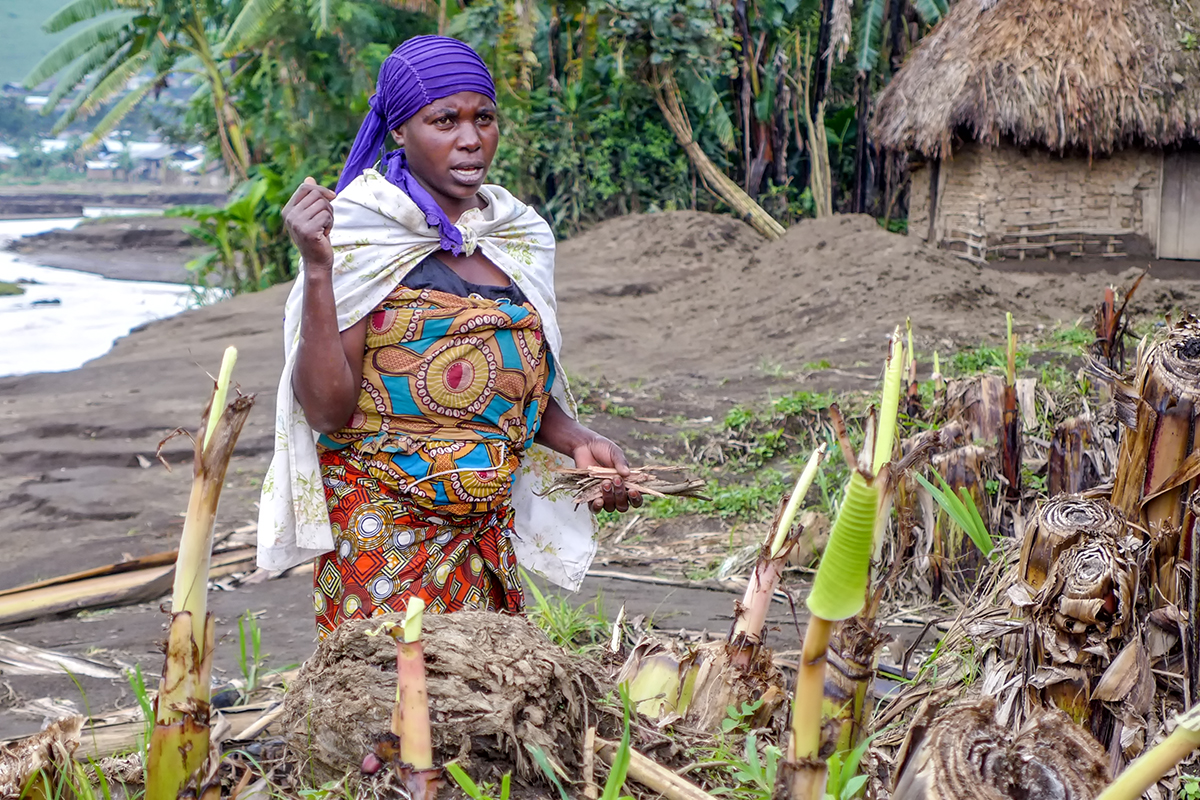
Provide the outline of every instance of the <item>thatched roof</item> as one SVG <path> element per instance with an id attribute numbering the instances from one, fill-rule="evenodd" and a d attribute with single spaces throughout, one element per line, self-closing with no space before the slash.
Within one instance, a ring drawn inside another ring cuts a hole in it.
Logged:
<path id="1" fill-rule="evenodd" d="M 980 0 L 959 0 L 944 19 L 916 48 L 879 98 L 873 129 L 876 142 L 892 150 L 914 150 L 932 157 L 948 154 L 955 135 L 995 145 L 1002 141 L 1043 146 L 1058 152 L 1073 150 L 1101 153 L 1132 142 L 1156 147 L 1200 138 L 1200 1 L 1184 0 L 1001 0 L 985 10 Z"/>

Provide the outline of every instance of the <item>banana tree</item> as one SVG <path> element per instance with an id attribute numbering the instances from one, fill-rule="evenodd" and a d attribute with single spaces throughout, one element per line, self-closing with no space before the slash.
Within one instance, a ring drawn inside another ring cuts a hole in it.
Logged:
<path id="1" fill-rule="evenodd" d="M 49 33 L 75 31 L 35 65 L 23 82 L 31 87 L 58 76 L 43 113 L 53 113 L 63 100 L 75 92 L 75 98 L 62 111 L 52 131 L 58 133 L 77 120 L 86 119 L 116 100 L 84 141 L 84 148 L 93 148 L 147 97 L 165 87 L 172 75 L 194 76 L 211 99 L 217 122 L 221 149 L 228 172 L 242 180 L 247 176 L 251 159 L 241 120 L 228 92 L 229 67 L 225 56 L 244 47 L 286 0 L 250 0 L 233 4 L 210 0 L 71 0 L 47 19 L 42 28 Z"/>

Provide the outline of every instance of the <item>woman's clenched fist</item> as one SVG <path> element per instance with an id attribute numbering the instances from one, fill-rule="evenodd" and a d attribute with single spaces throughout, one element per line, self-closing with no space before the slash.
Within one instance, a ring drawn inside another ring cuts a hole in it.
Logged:
<path id="1" fill-rule="evenodd" d="M 333 223 L 333 208 L 331 202 L 336 196 L 335 192 L 316 183 L 310 176 L 297 189 L 284 208 L 281 216 L 293 242 L 299 250 L 304 261 L 306 270 L 331 269 L 333 262 L 333 251 L 329 236 Z"/>

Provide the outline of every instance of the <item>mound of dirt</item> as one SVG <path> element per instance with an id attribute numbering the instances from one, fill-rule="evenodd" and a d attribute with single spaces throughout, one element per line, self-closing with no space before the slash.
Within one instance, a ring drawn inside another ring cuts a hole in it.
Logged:
<path id="1" fill-rule="evenodd" d="M 675 212 L 614 219 L 560 245 L 557 280 L 567 362 L 575 371 L 619 381 L 685 376 L 704 379 L 745 378 L 776 366 L 796 371 L 812 360 L 825 359 L 840 367 L 880 362 L 885 335 L 911 317 L 920 351 L 970 346 L 1003 333 L 1006 311 L 1013 312 L 1019 331 L 1089 315 L 1114 275 L 1093 272 L 1089 274 L 1014 272 L 975 265 L 909 237 L 884 231 L 869 215 L 842 215 L 794 224 L 781 239 L 769 243 L 733 218 L 696 212 Z M 1193 307 L 1200 294 L 1190 282 L 1185 286 L 1150 280 L 1138 293 L 1157 310 Z"/>
<path id="2" fill-rule="evenodd" d="M 576 767 L 591 700 L 598 692 L 599 665 L 558 648 L 529 620 L 485 612 L 461 612 L 450 615 L 426 615 L 424 637 L 433 743 L 438 764 L 456 758 L 476 780 L 497 780 L 510 769 L 524 781 L 540 775 L 525 746 L 538 745 L 570 769 Z M 319 645 L 287 692 L 283 721 L 289 745 L 322 781 L 356 773 L 378 734 L 388 731 L 396 692 L 395 643 L 388 635 L 368 635 L 387 621 L 399 622 L 400 615 L 388 615 L 344 624 Z"/>

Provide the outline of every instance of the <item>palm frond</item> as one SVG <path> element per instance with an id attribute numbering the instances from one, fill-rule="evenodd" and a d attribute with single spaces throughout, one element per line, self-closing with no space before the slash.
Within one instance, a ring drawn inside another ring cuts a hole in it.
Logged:
<path id="1" fill-rule="evenodd" d="M 220 52 L 227 56 L 231 56 L 254 44 L 254 38 L 259 34 L 266 23 L 280 8 L 286 0 L 249 0 L 233 22 L 220 46 Z"/>
<path id="2" fill-rule="evenodd" d="M 201 105 L 207 105 L 212 103 L 212 85 L 207 81 L 200 81 L 196 87 L 191 97 L 192 107 L 198 107 Z"/>
<path id="3" fill-rule="evenodd" d="M 128 57 L 133 48 L 133 42 L 123 42 L 107 61 L 89 77 L 86 84 L 76 95 L 68 107 L 60 116 L 52 128 L 52 132 L 55 136 L 60 133 L 77 118 L 80 108 L 94 89 L 108 74 Z"/>
<path id="4" fill-rule="evenodd" d="M 95 70 L 105 63 L 124 43 L 120 37 L 112 37 L 96 45 L 74 61 L 59 77 L 44 106 L 47 111 L 54 109 L 62 99 L 80 84 Z"/>
<path id="5" fill-rule="evenodd" d="M 331 8 L 333 0 L 310 0 L 309 5 L 309 15 L 314 27 L 315 31 L 318 35 L 322 35 L 329 30 L 329 23 L 331 16 Z"/>
<path id="6" fill-rule="evenodd" d="M 913 6 L 918 15 L 925 24 L 930 25 L 937 24 L 948 10 L 948 4 L 943 0 L 913 0 Z"/>
<path id="7" fill-rule="evenodd" d="M 735 148 L 735 138 L 733 120 L 719 98 L 710 115 L 706 121 L 710 124 L 721 145 L 727 150 Z"/>
<path id="8" fill-rule="evenodd" d="M 877 66 L 880 54 L 880 46 L 883 36 L 883 17 L 885 0 L 866 0 L 860 20 L 860 37 L 857 52 L 857 67 L 860 72 L 871 72 Z"/>
<path id="9" fill-rule="evenodd" d="M 111 16 L 97 22 L 60 43 L 36 64 L 23 81 L 26 86 L 32 88 L 58 72 L 93 48 L 128 31 L 130 21 L 135 16 L 130 11 Z"/>
<path id="10" fill-rule="evenodd" d="M 130 81 L 140 73 L 150 62 L 152 54 L 149 49 L 143 49 L 133 54 L 118 65 L 90 92 L 80 108 L 80 113 L 86 116 L 96 112 L 107 101 L 126 88 Z"/>
<path id="11" fill-rule="evenodd" d="M 167 74 L 175 70 L 185 52 L 169 43 L 164 43 L 163 39 L 155 38 L 150 45 L 151 59 L 149 65 L 151 72 Z"/>
<path id="12" fill-rule="evenodd" d="M 85 20 L 93 19 L 118 8 L 115 0 L 73 0 L 54 13 L 43 23 L 42 28 L 46 33 L 57 33 L 73 25 Z"/>
<path id="13" fill-rule="evenodd" d="M 156 84 L 168 75 L 170 71 L 163 71 L 137 89 L 126 94 L 97 124 L 83 141 L 81 146 L 84 151 L 90 150 L 98 144 L 146 97 Z"/>
<path id="14" fill-rule="evenodd" d="M 716 90 L 708 78 L 699 75 L 692 70 L 681 72 L 688 95 L 716 136 L 721 145 L 727 150 L 732 149 L 735 145 L 733 121 Z"/>

